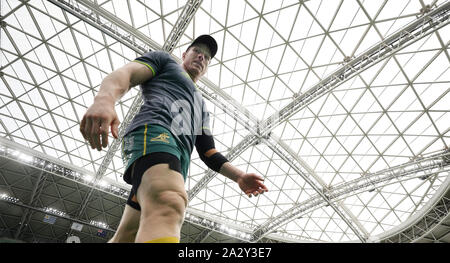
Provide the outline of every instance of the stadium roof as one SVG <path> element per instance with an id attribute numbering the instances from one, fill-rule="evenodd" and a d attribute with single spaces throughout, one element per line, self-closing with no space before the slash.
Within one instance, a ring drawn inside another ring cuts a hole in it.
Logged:
<path id="1" fill-rule="evenodd" d="M 219 50 L 199 84 L 212 116 L 211 125 L 217 148 L 242 170 L 263 175 L 269 192 L 254 198 L 247 198 L 232 181 L 209 170 L 194 151 L 186 185 L 190 198 L 183 241 L 235 242 L 221 236 L 211 237 L 211 233 L 237 235 L 239 241 L 332 242 L 357 242 L 380 241 L 401 226 L 407 227 L 413 224 L 410 218 L 423 218 L 444 196 L 449 187 L 450 99 L 450 2 L 436 0 L 334 1 L 264 1 L 229 0 L 225 1 L 87 0 L 14 1 L 6 0 L 1 5 L 1 36 L 0 127 L 2 162 L 0 192 L 17 200 L 1 205 L 0 226 L 4 235 L 30 240 L 65 241 L 68 232 L 75 234 L 68 223 L 61 226 L 61 235 L 52 227 L 23 227 L 18 225 L 33 221 L 28 214 L 49 207 L 62 211 L 64 220 L 95 225 L 94 221 L 108 222 L 107 230 L 113 232 L 120 219 L 121 210 L 109 211 L 123 205 L 129 186 L 122 181 L 123 165 L 118 140 L 110 139 L 110 147 L 100 152 L 89 147 L 79 131 L 80 120 L 92 102 L 102 80 L 106 75 L 149 50 L 166 50 L 178 59 L 196 36 L 209 33 L 218 41 Z M 116 110 L 124 127 L 139 107 L 139 88 L 135 87 L 117 103 Z M 37 159 L 63 167 L 79 175 L 51 171 L 37 164 Z M 39 234 L 39 229 L 50 232 L 46 238 Z M 5 212 L 17 203 L 15 212 Z M 123 189 L 117 193 L 106 187 Z"/>

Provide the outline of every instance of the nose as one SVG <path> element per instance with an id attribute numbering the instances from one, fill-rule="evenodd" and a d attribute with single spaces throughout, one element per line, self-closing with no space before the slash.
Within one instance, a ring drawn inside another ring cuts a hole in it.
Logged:
<path id="1" fill-rule="evenodd" d="M 198 55 L 199 58 L 201 58 L 201 60 L 205 60 L 205 55 L 203 53 L 199 52 Z"/>

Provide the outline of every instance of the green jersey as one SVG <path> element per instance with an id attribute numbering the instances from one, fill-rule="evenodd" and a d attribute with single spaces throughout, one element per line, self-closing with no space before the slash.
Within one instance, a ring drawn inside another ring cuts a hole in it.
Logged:
<path id="1" fill-rule="evenodd" d="M 159 51 L 151 51 L 133 60 L 148 67 L 153 72 L 153 77 L 149 80 L 141 85 L 142 94 L 144 103 L 135 117 L 127 129 L 125 135 L 144 125 L 159 125 L 168 129 L 189 153 L 192 153 L 196 140 L 196 136 L 205 133 L 209 133 L 209 114 L 202 96 L 197 87 L 188 74 L 167 52 Z"/>

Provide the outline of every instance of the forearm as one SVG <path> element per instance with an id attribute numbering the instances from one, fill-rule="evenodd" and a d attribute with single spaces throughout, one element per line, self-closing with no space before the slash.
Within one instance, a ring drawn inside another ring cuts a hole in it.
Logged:
<path id="1" fill-rule="evenodd" d="M 211 169 L 219 173 L 236 182 L 241 175 L 245 174 L 244 172 L 235 167 L 228 161 L 226 157 L 216 150 L 213 138 L 213 136 L 202 133 L 203 134 L 198 136 L 196 142 L 196 146 L 199 156 L 204 163 Z"/>
<path id="2" fill-rule="evenodd" d="M 120 99 L 129 89 L 130 85 L 130 76 L 125 70 L 118 69 L 110 74 L 104 78 L 102 82 L 98 93 L 94 99 L 107 99 L 111 102 L 114 103 Z"/>
<path id="3" fill-rule="evenodd" d="M 221 167 L 219 173 L 232 180 L 235 182 L 237 182 L 237 180 L 241 175 L 245 174 L 245 173 L 236 167 L 234 166 L 229 162 L 225 162 Z"/>

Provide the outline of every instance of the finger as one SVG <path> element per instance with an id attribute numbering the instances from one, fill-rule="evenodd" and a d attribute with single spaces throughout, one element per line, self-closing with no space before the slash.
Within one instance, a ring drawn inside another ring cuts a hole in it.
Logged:
<path id="1" fill-rule="evenodd" d="M 99 131 L 101 135 L 102 145 L 102 147 L 106 148 L 108 145 L 108 135 L 109 125 L 106 120 L 103 120 L 100 127 Z"/>
<path id="2" fill-rule="evenodd" d="M 257 179 L 261 181 L 262 181 L 266 180 L 261 176 L 256 175 Z"/>
<path id="3" fill-rule="evenodd" d="M 83 117 L 83 118 L 80 123 L 80 131 L 84 139 L 86 140 L 87 138 L 85 134 L 85 130 L 83 129 L 85 129 L 86 121 L 86 117 Z"/>
<path id="4" fill-rule="evenodd" d="M 268 188 L 263 184 L 261 184 L 260 187 L 263 191 L 268 192 Z"/>
<path id="5" fill-rule="evenodd" d="M 118 118 L 115 118 L 112 123 L 111 126 L 111 131 L 113 136 L 117 139 L 119 136 L 118 125 L 119 127 L 120 121 L 119 122 Z"/>
<path id="6" fill-rule="evenodd" d="M 101 150 L 100 143 L 99 129 L 100 123 L 99 125 L 99 120 L 95 118 L 93 118 L 92 123 L 93 121 L 90 133 L 91 135 L 91 145 L 93 149 Z"/>
<path id="7" fill-rule="evenodd" d="M 249 174 L 255 178 L 260 181 L 264 181 L 264 178 L 263 177 L 253 173 Z"/>
<path id="8" fill-rule="evenodd" d="M 92 148 L 91 138 L 91 136 L 90 132 L 92 128 L 92 122 L 91 118 L 87 117 L 89 118 L 86 118 L 86 120 L 84 128 L 84 132 L 86 139 L 91 145 Z"/>

